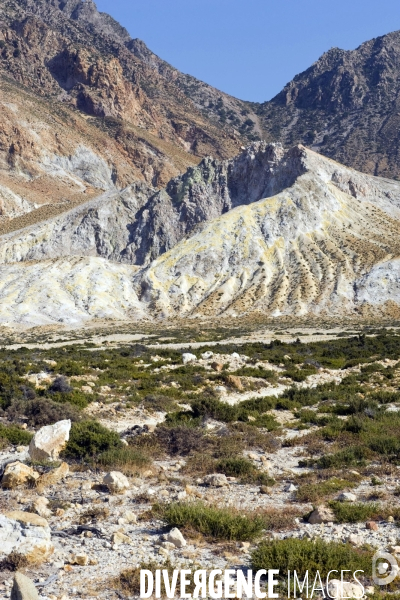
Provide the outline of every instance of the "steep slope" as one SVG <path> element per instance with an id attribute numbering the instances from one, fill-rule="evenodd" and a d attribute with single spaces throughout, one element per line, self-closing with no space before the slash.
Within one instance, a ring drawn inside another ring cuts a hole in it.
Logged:
<path id="1" fill-rule="evenodd" d="M 37 262 L 9 262 L 29 258 L 29 245 L 33 232 L 20 232 L 23 237 L 3 236 L 0 247 L 1 259 L 10 263 L 0 265 L 0 322 L 44 323 L 62 319 L 72 323 L 96 317 L 135 318 L 236 316 L 256 312 L 271 316 L 316 314 L 343 316 L 366 313 L 399 315 L 400 309 L 400 183 L 358 173 L 299 145 L 285 152 L 280 146 L 255 143 L 235 160 L 218 165 L 209 181 L 195 182 L 190 173 L 170 185 L 181 198 L 190 197 L 194 206 L 218 205 L 217 215 L 210 214 L 169 250 L 144 267 L 116 264 L 102 258 L 65 257 Z M 81 219 L 78 208 L 68 214 L 75 215 L 76 232 L 81 226 L 88 245 L 67 249 L 71 253 L 101 254 L 98 249 L 103 246 L 105 255 L 115 260 L 120 249 L 126 242 L 121 230 L 135 231 L 127 222 L 132 214 L 138 215 L 159 193 L 147 196 L 148 188 L 130 187 L 122 194 L 110 193 L 103 203 L 99 200 L 92 201 L 87 222 Z M 206 160 L 198 173 L 211 173 L 210 162 Z M 116 298 L 111 298 L 110 281 L 114 281 Z M 68 298 L 67 309 L 62 313 L 63 299 Z M 58 225 L 58 234 L 62 242 L 62 227 Z M 47 239 L 44 231 L 42 247 L 46 247 Z M 104 233 L 109 226 L 110 234 L 107 239 Z M 32 248 L 40 249 L 37 239 Z"/>
<path id="2" fill-rule="evenodd" d="M 285 145 L 302 143 L 342 163 L 367 173 L 394 178 L 400 178 L 399 146 L 400 106 L 400 30 L 364 43 L 355 50 L 349 51 L 333 48 L 327 52 L 306 71 L 296 76 L 276 97 L 260 106 L 253 106 L 259 116 L 266 139 L 279 140 Z"/>

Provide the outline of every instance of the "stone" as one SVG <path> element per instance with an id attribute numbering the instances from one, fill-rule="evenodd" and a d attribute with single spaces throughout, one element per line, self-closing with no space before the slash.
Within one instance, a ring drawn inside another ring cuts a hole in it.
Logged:
<path id="1" fill-rule="evenodd" d="M 339 495 L 338 500 L 342 501 L 343 502 L 356 502 L 357 498 L 358 497 L 354 494 L 349 492 L 344 492 Z"/>
<path id="2" fill-rule="evenodd" d="M 375 593 L 375 587 L 373 586 L 365 586 L 365 594 L 368 595 L 374 595 Z"/>
<path id="3" fill-rule="evenodd" d="M 180 548 L 184 547 L 187 543 L 179 529 L 175 527 L 167 534 L 166 535 L 166 541 L 174 545 L 175 547 Z"/>
<path id="4" fill-rule="evenodd" d="M 271 494 L 271 488 L 265 485 L 261 485 L 259 491 L 262 494 L 267 494 L 267 495 Z"/>
<path id="5" fill-rule="evenodd" d="M 197 361 L 197 356 L 193 354 L 189 353 L 183 353 L 182 356 L 182 361 L 184 365 L 188 364 L 188 363 Z"/>
<path id="6" fill-rule="evenodd" d="M 387 521 L 389 523 L 394 523 L 395 521 L 395 520 L 393 516 L 388 516 Z"/>
<path id="7" fill-rule="evenodd" d="M 55 484 L 64 479 L 68 476 L 69 472 L 69 467 L 67 463 L 63 462 L 60 466 L 48 472 L 41 475 L 37 482 L 37 486 L 40 490 L 40 488 L 49 487 Z"/>
<path id="8" fill-rule="evenodd" d="M 363 540 L 362 537 L 357 535 L 353 533 L 352 535 L 351 533 L 347 539 L 347 540 L 349 543 L 355 546 L 360 546 L 363 544 Z"/>
<path id="9" fill-rule="evenodd" d="M 366 527 L 368 530 L 377 531 L 378 531 L 379 527 L 377 522 L 373 521 L 369 521 L 367 522 L 366 523 Z"/>
<path id="10" fill-rule="evenodd" d="M 134 512 L 130 511 L 127 511 L 124 515 L 124 517 L 123 517 L 128 524 L 136 524 L 137 522 L 137 516 Z"/>
<path id="11" fill-rule="evenodd" d="M 39 497 L 35 499 L 33 503 L 31 508 L 32 512 L 33 512 L 46 519 L 50 517 L 52 513 L 51 512 L 51 511 L 48 507 L 49 501 L 46 497 L 40 496 Z"/>
<path id="12" fill-rule="evenodd" d="M 292 493 L 296 491 L 297 489 L 297 487 L 293 484 L 291 483 L 286 486 L 285 487 L 284 491 L 287 492 Z"/>
<path id="13" fill-rule="evenodd" d="M 14 577 L 13 586 L 11 592 L 11 600 L 39 600 L 39 595 L 36 587 L 32 581 L 22 573 L 17 572 Z"/>
<path id="14" fill-rule="evenodd" d="M 218 362 L 213 362 L 211 363 L 211 367 L 214 371 L 218 372 L 221 372 L 223 369 L 223 364 Z"/>
<path id="15" fill-rule="evenodd" d="M 334 515 L 332 510 L 324 505 L 321 505 L 314 509 L 308 519 L 309 524 L 318 524 L 332 522 L 334 521 Z"/>
<path id="16" fill-rule="evenodd" d="M 118 531 L 113 533 L 111 537 L 111 541 L 113 545 L 125 544 L 129 544 L 131 542 L 131 538 L 122 532 Z"/>
<path id="17" fill-rule="evenodd" d="M 5 489 L 14 489 L 17 487 L 28 484 L 33 484 L 39 479 L 39 474 L 30 467 L 18 461 L 7 464 L 4 472 L 2 480 L 2 487 Z"/>
<path id="18" fill-rule="evenodd" d="M 223 487 L 229 485 L 227 478 L 225 474 L 220 474 L 216 473 L 214 474 L 210 474 L 204 477 L 203 482 L 205 484 L 212 487 Z"/>
<path id="19" fill-rule="evenodd" d="M 31 459 L 36 461 L 49 460 L 57 460 L 60 452 L 63 450 L 68 440 L 71 427 L 71 421 L 67 419 L 55 423 L 55 424 L 43 427 L 37 431 L 30 443 L 29 448 L 29 452 Z"/>
<path id="20" fill-rule="evenodd" d="M 329 581 L 327 588 L 328 598 L 334 598 L 338 600 L 345 599 L 345 598 L 352 599 L 350 598 L 358 599 L 362 598 L 363 594 L 363 588 L 359 584 L 338 580 L 340 579 L 333 579 Z"/>
<path id="21" fill-rule="evenodd" d="M 400 546 L 398 545 L 394 545 L 390 547 L 390 552 L 394 553 L 395 554 L 400 554 Z"/>
<path id="22" fill-rule="evenodd" d="M 211 351 L 208 351 L 201 354 L 202 359 L 206 360 L 212 357 L 215 354 Z"/>
<path id="23" fill-rule="evenodd" d="M 29 516 L 27 520 L 9 518 L 5 515 L 0 514 L 0 555 L 7 555 L 14 552 L 25 556 L 29 564 L 38 564 L 48 559 L 54 550 L 51 540 L 51 532 L 49 527 L 42 525 L 38 526 L 29 523 Z M 35 519 L 42 519 L 37 515 L 31 515 Z M 48 523 L 43 519 L 46 524 Z M 27 513 L 21 513 L 26 515 Z"/>
<path id="24" fill-rule="evenodd" d="M 93 391 L 91 387 L 87 385 L 81 387 L 81 391 L 87 394 L 93 394 Z"/>
<path id="25" fill-rule="evenodd" d="M 240 377 L 233 375 L 229 374 L 224 379 L 226 384 L 230 387 L 235 389 L 241 392 L 244 388 Z"/>
<path id="26" fill-rule="evenodd" d="M 103 484 L 107 486 L 111 493 L 122 493 L 130 487 L 129 481 L 126 476 L 122 473 L 117 471 L 113 471 L 106 474 L 103 479 Z"/>
<path id="27" fill-rule="evenodd" d="M 224 394 L 228 391 L 227 390 L 225 386 L 217 386 L 214 388 L 217 393 Z"/>
<path id="28" fill-rule="evenodd" d="M 28 512 L 15 510 L 16 511 L 10 511 L 5 513 L 5 516 L 9 518 L 17 521 L 22 524 L 27 525 L 31 525 L 37 527 L 50 527 L 46 519 L 42 517 L 37 514 Z"/>
<path id="29" fill-rule="evenodd" d="M 72 555 L 69 561 L 70 564 L 74 565 L 74 564 L 82 566 L 84 566 L 88 565 L 89 561 L 89 557 L 84 553 L 78 553 Z"/>

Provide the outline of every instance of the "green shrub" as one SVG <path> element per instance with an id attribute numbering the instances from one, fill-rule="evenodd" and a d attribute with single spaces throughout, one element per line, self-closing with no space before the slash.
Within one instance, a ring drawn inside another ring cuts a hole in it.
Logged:
<path id="1" fill-rule="evenodd" d="M 356 549 L 348 544 L 333 542 L 326 542 L 319 539 L 315 540 L 288 538 L 281 540 L 271 540 L 267 542 L 262 542 L 251 555 L 252 566 L 255 571 L 263 569 L 280 569 L 279 578 L 286 581 L 288 572 L 296 570 L 298 576 L 304 578 L 308 570 L 310 574 L 320 573 L 323 581 L 330 570 L 343 570 L 347 569 L 351 571 L 363 570 L 366 575 L 370 575 L 372 568 L 372 552 L 366 550 Z M 310 580 L 312 586 L 313 578 L 312 574 Z"/>
<path id="2" fill-rule="evenodd" d="M 374 503 L 351 503 L 335 501 L 330 501 L 329 505 L 332 509 L 335 515 L 336 521 L 340 523 L 355 523 L 364 521 L 373 517 L 379 514 L 379 506 Z"/>
<path id="3" fill-rule="evenodd" d="M 16 425 L 8 425 L 0 424 L 0 438 L 6 439 L 9 443 L 17 446 L 20 445 L 28 445 L 30 442 L 33 436 L 32 434 L 22 429 Z"/>
<path id="4" fill-rule="evenodd" d="M 351 488 L 358 484 L 358 479 L 351 481 L 334 477 L 331 479 L 317 483 L 309 483 L 300 485 L 296 492 L 296 499 L 300 502 L 315 502 L 325 498 L 325 497 L 343 490 Z"/>
<path id="5" fill-rule="evenodd" d="M 174 503 L 167 505 L 156 505 L 153 509 L 156 514 L 172 526 L 190 528 L 204 535 L 209 536 L 221 540 L 233 540 L 242 541 L 251 540 L 260 535 L 264 527 L 264 520 L 260 516 L 252 514 L 247 514 L 237 511 L 232 508 L 219 508 L 207 506 L 199 502 L 197 503 Z"/>
<path id="6" fill-rule="evenodd" d="M 65 457 L 76 459 L 96 459 L 101 454 L 122 448 L 122 443 L 117 433 L 109 430 L 96 421 L 81 421 L 72 425 L 70 434 L 70 438 L 63 453 Z"/>
<path id="7" fill-rule="evenodd" d="M 360 465 L 365 464 L 365 460 L 370 454 L 366 448 L 357 446 L 349 447 L 332 454 L 325 455 L 316 461 L 316 465 L 320 468 L 324 469 L 333 468 L 338 469 L 347 466 Z"/>

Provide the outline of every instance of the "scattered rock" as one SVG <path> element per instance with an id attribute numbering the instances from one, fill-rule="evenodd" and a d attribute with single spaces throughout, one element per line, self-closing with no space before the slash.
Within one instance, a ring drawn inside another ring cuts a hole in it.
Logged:
<path id="1" fill-rule="evenodd" d="M 131 542 L 131 538 L 122 532 L 118 531 L 112 534 L 111 541 L 113 545 L 128 544 Z"/>
<path id="2" fill-rule="evenodd" d="M 218 362 L 213 362 L 211 363 L 211 367 L 214 371 L 218 372 L 221 372 L 223 369 L 223 364 Z"/>
<path id="3" fill-rule="evenodd" d="M 11 592 L 11 600 L 39 600 L 39 595 L 37 589 L 32 581 L 27 577 L 18 571 L 15 575 Z"/>
<path id="4" fill-rule="evenodd" d="M 312 512 L 307 521 L 312 524 L 318 524 L 332 522 L 334 521 L 334 515 L 331 509 L 323 505 L 320 505 Z"/>
<path id="5" fill-rule="evenodd" d="M 203 480 L 203 484 L 213 487 L 223 487 L 229 485 L 227 478 L 225 474 L 210 474 L 206 476 L 205 476 Z"/>
<path id="6" fill-rule="evenodd" d="M 129 481 L 126 476 L 122 473 L 117 471 L 113 471 L 106 474 L 103 479 L 103 484 L 107 486 L 111 493 L 121 493 L 130 488 Z"/>
<path id="7" fill-rule="evenodd" d="M 84 566 L 88 565 L 89 561 L 89 557 L 84 553 L 78 553 L 72 555 L 69 561 L 70 564 L 74 565 L 74 564 L 82 566 Z"/>
<path id="8" fill-rule="evenodd" d="M 22 485 L 30 484 L 34 484 L 39 478 L 39 474 L 30 467 L 18 461 L 11 463 L 6 466 L 2 480 L 2 487 L 6 489 L 13 489 Z"/>
<path id="9" fill-rule="evenodd" d="M 208 351 L 201 354 L 202 359 L 207 360 L 213 356 L 215 354 L 211 351 Z"/>
<path id="10" fill-rule="evenodd" d="M 366 527 L 368 530 L 377 531 L 378 531 L 379 527 L 377 522 L 373 521 L 369 521 L 367 522 L 366 523 Z"/>
<path id="11" fill-rule="evenodd" d="M 22 524 L 35 526 L 36 527 L 50 527 L 46 519 L 42 517 L 37 514 L 23 511 L 16 510 L 14 511 L 5 512 L 5 516 L 9 518 L 17 521 Z"/>
<path id="12" fill-rule="evenodd" d="M 292 493 L 296 491 L 297 491 L 297 487 L 293 484 L 291 483 L 287 485 L 284 490 L 286 492 Z"/>
<path id="13" fill-rule="evenodd" d="M 48 487 L 54 485 L 60 481 L 65 479 L 69 473 L 69 467 L 67 463 L 63 462 L 60 466 L 40 476 L 39 480 L 37 482 L 37 486 L 40 490 L 40 488 Z"/>
<path id="14" fill-rule="evenodd" d="M 265 485 L 261 485 L 259 491 L 262 494 L 267 494 L 267 495 L 271 494 L 271 488 Z"/>
<path id="15" fill-rule="evenodd" d="M 81 391 L 87 394 L 93 394 L 93 391 L 91 387 L 87 385 L 81 387 Z"/>
<path id="16" fill-rule="evenodd" d="M 51 511 L 48 507 L 49 501 L 46 497 L 40 496 L 39 497 L 35 499 L 33 503 L 31 508 L 32 512 L 33 512 L 46 519 L 50 517 L 52 513 L 51 512 Z"/>
<path id="17" fill-rule="evenodd" d="M 339 495 L 338 500 L 342 501 L 343 502 L 356 502 L 357 498 L 358 497 L 354 494 L 349 492 L 344 492 Z"/>
<path id="18" fill-rule="evenodd" d="M 189 353 L 183 353 L 182 356 L 182 361 L 184 365 L 188 364 L 188 363 L 197 361 L 197 356 L 193 354 Z"/>
<path id="19" fill-rule="evenodd" d="M 137 515 L 131 511 L 127 511 L 124 515 L 124 517 L 123 517 L 128 524 L 136 524 L 137 522 Z"/>
<path id="20" fill-rule="evenodd" d="M 179 529 L 175 527 L 167 534 L 166 535 L 166 541 L 174 545 L 175 547 L 180 548 L 184 547 L 187 543 Z"/>
<path id="21" fill-rule="evenodd" d="M 362 537 L 355 534 L 350 534 L 348 538 L 348 542 L 353 545 L 356 546 L 360 546 L 363 544 L 363 540 Z"/>
<path id="22" fill-rule="evenodd" d="M 389 523 L 394 523 L 395 521 L 395 520 L 393 516 L 388 516 L 387 521 Z"/>
<path id="23" fill-rule="evenodd" d="M 241 380 L 241 378 L 237 376 L 229 374 L 224 378 L 225 382 L 228 386 L 238 390 L 241 391 L 244 389 Z"/>
<path id="24" fill-rule="evenodd" d="M 328 597 L 330 598 L 334 598 L 338 600 L 345 599 L 345 598 L 349 599 L 353 598 L 358 599 L 362 598 L 363 594 L 363 589 L 360 585 L 353 583 L 343 581 L 336 579 L 331 579 L 327 587 Z"/>
<path id="25" fill-rule="evenodd" d="M 71 421 L 69 420 L 63 420 L 51 425 L 43 427 L 35 434 L 29 446 L 29 452 L 31 459 L 36 461 L 49 460 L 57 460 L 59 454 L 64 448 L 69 438 L 69 434 L 71 427 Z"/>

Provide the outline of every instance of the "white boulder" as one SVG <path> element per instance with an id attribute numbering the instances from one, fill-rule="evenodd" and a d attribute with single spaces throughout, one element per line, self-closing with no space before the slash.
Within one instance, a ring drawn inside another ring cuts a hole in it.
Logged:
<path id="1" fill-rule="evenodd" d="M 103 484 L 107 486 L 111 493 L 121 493 L 130 488 L 129 481 L 126 476 L 122 473 L 117 471 L 113 471 L 106 474 L 103 479 Z"/>
<path id="2" fill-rule="evenodd" d="M 357 498 L 358 497 L 354 494 L 349 492 L 344 492 L 340 494 L 338 499 L 343 502 L 356 502 Z"/>
<path id="3" fill-rule="evenodd" d="M 215 473 L 217 474 L 210 474 L 206 476 L 205 476 L 203 480 L 204 484 L 208 485 L 212 487 L 221 487 L 228 486 L 229 484 L 228 480 L 225 474 L 221 474 Z"/>
<path id="4" fill-rule="evenodd" d="M 176 548 L 180 548 L 185 547 L 187 543 L 179 529 L 175 527 L 165 536 L 166 538 L 166 542 L 173 544 Z"/>
<path id="5" fill-rule="evenodd" d="M 197 361 L 197 356 L 193 354 L 189 353 L 183 353 L 182 356 L 182 361 L 184 365 L 188 364 L 188 363 Z"/>
<path id="6" fill-rule="evenodd" d="M 26 557 L 29 563 L 40 563 L 47 559 L 52 553 L 54 549 L 51 540 L 51 531 L 46 521 L 43 520 L 43 525 L 35 525 L 31 522 L 36 520 L 31 519 L 29 524 L 29 519 L 14 519 L 0 514 L 0 556 L 7 556 L 13 551 Z M 37 515 L 33 515 L 39 519 Z"/>
<path id="7" fill-rule="evenodd" d="M 206 360 L 212 357 L 215 354 L 211 351 L 208 351 L 201 354 L 202 359 Z"/>
<path id="8" fill-rule="evenodd" d="M 337 600 L 345 599 L 359 599 L 363 597 L 363 589 L 361 585 L 354 583 L 342 581 L 338 579 L 332 579 L 329 583 L 327 587 L 328 598 L 333 598 Z"/>
<path id="9" fill-rule="evenodd" d="M 47 460 L 54 460 L 58 459 L 60 453 L 64 448 L 68 440 L 71 427 L 71 422 L 69 419 L 56 422 L 55 424 L 43 427 L 37 431 L 30 443 L 29 448 L 29 452 L 31 459 L 36 461 Z"/>

